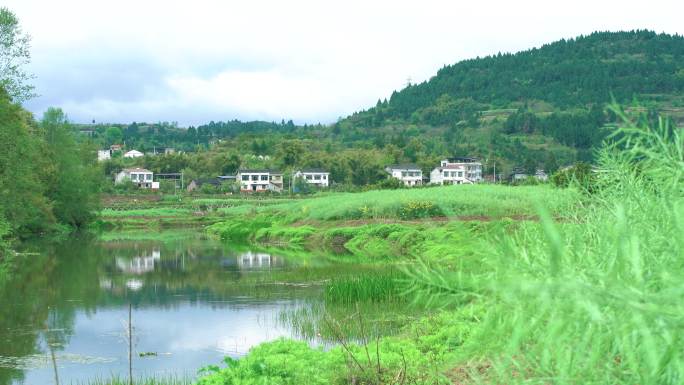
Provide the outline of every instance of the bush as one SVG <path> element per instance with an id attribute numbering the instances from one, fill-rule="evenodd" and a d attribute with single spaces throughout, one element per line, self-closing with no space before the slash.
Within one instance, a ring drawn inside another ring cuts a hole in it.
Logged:
<path id="1" fill-rule="evenodd" d="M 596 179 L 592 171 L 592 166 L 584 162 L 580 162 L 573 166 L 565 169 L 559 170 L 551 176 L 551 182 L 558 187 L 565 188 L 574 185 L 579 187 L 585 191 L 591 192 L 595 191 Z"/>
<path id="2" fill-rule="evenodd" d="M 397 215 L 400 219 L 406 220 L 444 216 L 444 214 L 440 207 L 431 201 L 410 201 L 402 204 L 399 209 Z"/>
<path id="3" fill-rule="evenodd" d="M 373 189 L 401 189 L 406 187 L 403 182 L 396 178 L 392 177 L 389 177 L 368 188 Z"/>
<path id="4" fill-rule="evenodd" d="M 205 368 L 202 372 L 205 376 L 198 381 L 196 385 L 252 385 L 268 384 L 273 385 L 326 385 L 331 383 L 330 378 L 336 374 L 344 371 L 345 363 L 342 355 L 325 352 L 321 349 L 312 349 L 306 343 L 282 339 L 273 342 L 265 343 L 253 348 L 247 356 L 239 360 L 235 360 L 228 357 L 225 361 L 227 367 L 223 369 L 215 366 Z"/>

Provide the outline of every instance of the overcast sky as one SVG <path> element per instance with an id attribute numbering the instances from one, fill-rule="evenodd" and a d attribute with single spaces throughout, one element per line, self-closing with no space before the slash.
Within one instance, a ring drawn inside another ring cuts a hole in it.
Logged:
<path id="1" fill-rule="evenodd" d="M 33 72 L 39 97 L 25 104 L 38 116 L 49 106 L 61 106 L 74 122 L 178 121 L 181 125 L 195 125 L 214 120 L 269 120 L 292 119 L 298 123 L 332 122 L 355 111 L 369 107 L 404 86 L 409 77 L 416 83 L 430 78 L 441 66 L 477 56 L 520 50 L 598 30 L 652 29 L 661 32 L 684 34 L 684 2 L 672 0 L 628 1 L 573 0 L 555 1 L 424 0 L 416 1 L 386 0 L 307 1 L 303 0 L 186 1 L 4 0 L 0 4 L 16 12 L 25 31 L 32 35 Z"/>

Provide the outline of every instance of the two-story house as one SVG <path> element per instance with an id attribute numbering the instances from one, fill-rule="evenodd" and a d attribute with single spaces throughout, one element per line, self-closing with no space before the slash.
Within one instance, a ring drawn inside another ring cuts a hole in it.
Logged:
<path id="1" fill-rule="evenodd" d="M 330 173 L 322 169 L 313 168 L 309 169 L 304 169 L 297 171 L 293 175 L 293 179 L 299 178 L 303 179 L 306 183 L 310 184 L 315 187 L 324 188 L 328 187 L 330 183 L 329 177 Z"/>
<path id="2" fill-rule="evenodd" d="M 282 192 L 283 188 L 283 174 L 277 171 L 266 169 L 242 169 L 237 172 L 236 178 L 239 182 L 241 192 L 262 192 L 269 191 Z"/>
<path id="3" fill-rule="evenodd" d="M 481 182 L 483 180 L 482 173 L 482 164 L 475 158 L 470 158 L 460 157 L 462 158 L 445 159 L 440 162 L 440 166 L 433 169 L 430 175 L 430 183 L 442 185 L 461 184 L 469 184 Z"/>
<path id="4" fill-rule="evenodd" d="M 391 177 L 395 178 L 403 182 L 408 187 L 422 185 L 423 181 L 422 170 L 417 165 L 411 164 L 404 164 L 402 165 L 391 165 L 386 167 L 385 171 L 389 173 Z"/>
<path id="5" fill-rule="evenodd" d="M 159 182 L 153 182 L 153 172 L 146 169 L 140 168 L 127 168 L 118 173 L 115 178 L 115 183 L 119 184 L 129 180 L 141 188 L 150 188 L 155 189 L 159 188 Z"/>

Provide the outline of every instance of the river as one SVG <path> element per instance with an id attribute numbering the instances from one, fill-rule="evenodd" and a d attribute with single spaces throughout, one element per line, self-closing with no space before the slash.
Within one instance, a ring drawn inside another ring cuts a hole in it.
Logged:
<path id="1" fill-rule="evenodd" d="M 132 346 L 132 369 L 135 377 L 169 375 L 195 377 L 199 369 L 207 365 L 220 365 L 224 356 L 240 357 L 256 344 L 282 337 L 305 338 L 313 344 L 323 343 L 307 336 L 290 323 L 283 321 L 283 314 L 304 310 L 321 302 L 322 282 L 338 271 L 358 268 L 317 255 L 234 246 L 190 232 L 177 231 L 173 233 L 155 233 L 152 239 L 140 239 L 140 234 L 124 234 L 119 237 L 109 236 L 105 239 L 84 235 L 60 241 L 30 241 L 21 247 L 22 255 L 9 283 L 0 289 L 0 384 L 22 384 L 33 385 L 78 383 L 92 378 L 127 377 L 129 368 L 129 342 Z M 128 337 L 130 307 L 132 339 Z"/>

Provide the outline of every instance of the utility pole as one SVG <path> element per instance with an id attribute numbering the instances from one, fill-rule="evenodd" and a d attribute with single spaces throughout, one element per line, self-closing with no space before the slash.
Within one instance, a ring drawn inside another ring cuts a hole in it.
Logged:
<path id="1" fill-rule="evenodd" d="M 133 338 L 132 331 L 132 306 L 130 301 L 129 303 L 128 321 L 128 325 L 129 353 L 129 385 L 133 385 L 132 368 L 132 342 Z"/>
<path id="2" fill-rule="evenodd" d="M 54 377 L 55 385 L 60 385 L 58 373 L 57 362 L 55 355 L 54 350 L 53 344 L 51 340 L 49 325 L 49 321 L 51 312 L 48 306 L 48 319 L 45 324 L 45 337 L 48 348 L 50 352 L 52 364 L 54 372 Z"/>
<path id="3" fill-rule="evenodd" d="M 494 168 L 494 184 L 496 184 L 496 164 L 495 161 L 493 166 Z"/>

